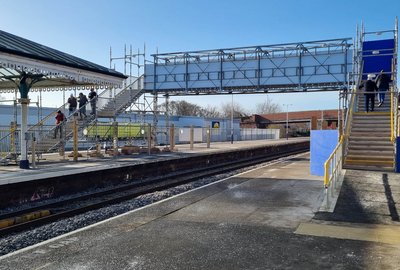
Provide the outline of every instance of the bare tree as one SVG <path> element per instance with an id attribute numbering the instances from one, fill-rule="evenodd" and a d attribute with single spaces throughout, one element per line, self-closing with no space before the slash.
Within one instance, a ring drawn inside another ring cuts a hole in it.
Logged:
<path id="1" fill-rule="evenodd" d="M 271 98 L 268 96 L 267 96 L 265 101 L 261 103 L 256 104 L 256 113 L 259 114 L 269 114 L 281 112 L 282 110 L 281 106 L 278 104 L 273 102 Z"/>
<path id="2" fill-rule="evenodd" d="M 177 100 L 179 101 L 171 101 L 169 104 L 169 114 L 172 115 L 193 116 L 202 116 L 203 112 L 203 109 L 199 106 L 195 104 L 182 100 Z M 161 104 L 160 103 L 159 109 L 165 111 L 166 109 L 165 103 Z"/>
<path id="3" fill-rule="evenodd" d="M 229 103 L 224 103 L 221 105 L 221 109 L 222 117 L 229 118 L 227 117 L 231 117 L 232 111 L 232 104 L 233 106 L 233 117 L 236 118 L 240 118 L 246 116 L 250 115 L 249 114 L 241 105 L 237 103 L 232 103 L 234 104 L 227 102 Z"/>
<path id="4" fill-rule="evenodd" d="M 202 115 L 200 116 L 211 118 L 218 118 L 222 117 L 222 115 L 220 111 L 218 111 L 217 107 L 208 105 L 204 108 L 203 106 L 202 111 Z"/>
<path id="5" fill-rule="evenodd" d="M 193 116 L 204 117 L 214 118 L 218 118 L 222 117 L 222 115 L 220 111 L 218 111 L 217 107 L 212 106 L 208 105 L 206 107 L 202 107 L 196 104 L 191 103 L 183 100 L 179 100 L 177 101 L 171 101 L 169 104 L 169 114 L 172 115 Z M 160 111 L 164 111 L 166 110 L 165 103 L 163 103 L 159 105 L 159 109 Z"/>

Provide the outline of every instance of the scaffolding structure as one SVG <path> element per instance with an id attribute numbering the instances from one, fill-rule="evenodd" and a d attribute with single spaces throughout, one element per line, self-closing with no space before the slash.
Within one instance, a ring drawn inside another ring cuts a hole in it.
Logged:
<path id="1" fill-rule="evenodd" d="M 327 40 L 247 47 L 168 53 L 153 54 L 154 63 L 145 66 L 145 89 L 149 92 L 154 91 L 171 95 L 179 95 L 204 94 L 208 95 L 233 94 L 279 93 L 292 92 L 336 91 L 348 88 L 348 74 L 352 69 L 352 38 L 347 38 Z"/>

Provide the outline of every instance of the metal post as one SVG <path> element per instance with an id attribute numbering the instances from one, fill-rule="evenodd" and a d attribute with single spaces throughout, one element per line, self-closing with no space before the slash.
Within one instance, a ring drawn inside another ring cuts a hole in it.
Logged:
<path id="1" fill-rule="evenodd" d="M 288 108 L 287 106 L 286 117 L 286 140 L 288 140 Z"/>
<path id="2" fill-rule="evenodd" d="M 76 120 L 74 116 L 73 125 L 73 161 L 77 162 L 78 160 L 78 127 L 77 118 Z"/>
<path id="3" fill-rule="evenodd" d="M 190 150 L 193 150 L 194 146 L 194 141 L 193 143 L 194 139 L 194 129 L 193 124 L 190 128 Z"/>
<path id="4" fill-rule="evenodd" d="M 151 131 L 152 127 L 150 123 L 149 122 L 148 127 L 147 139 L 148 141 L 148 155 L 151 155 L 151 139 L 152 129 Z"/>
<path id="5" fill-rule="evenodd" d="M 154 145 L 157 145 L 157 138 L 158 120 L 158 94 L 156 93 L 154 93 L 153 98 L 153 121 L 152 134 L 152 138 L 154 141 Z"/>
<path id="6" fill-rule="evenodd" d="M 175 147 L 175 137 L 174 128 L 174 124 L 171 124 L 170 129 L 170 146 L 171 152 Z"/>
<path id="7" fill-rule="evenodd" d="M 284 104 L 282 105 L 286 106 L 286 140 L 288 140 L 288 126 L 289 120 L 288 111 L 288 107 L 292 105 L 293 104 Z"/>
<path id="8" fill-rule="evenodd" d="M 233 102 L 233 93 L 232 93 L 231 108 L 231 144 L 233 144 L 233 136 L 234 138 L 233 131 L 233 121 L 234 117 L 233 115 L 234 111 L 233 106 L 234 105 Z"/>
<path id="9" fill-rule="evenodd" d="M 165 122 L 166 140 L 167 142 L 169 135 L 168 137 L 169 121 L 169 95 L 167 95 L 169 94 L 165 95 Z"/>
<path id="10" fill-rule="evenodd" d="M 32 136 L 32 146 L 31 144 L 32 152 L 32 168 L 36 168 L 36 162 L 35 158 L 36 152 L 35 153 L 36 138 L 34 137 L 34 133 Z"/>
<path id="11" fill-rule="evenodd" d="M 323 130 L 324 115 L 324 111 L 322 109 L 321 111 L 321 130 Z"/>
<path id="12" fill-rule="evenodd" d="M 17 126 L 15 121 L 10 123 L 10 133 L 11 131 L 10 140 L 10 152 L 12 153 L 16 153 L 16 132 Z"/>
<path id="13" fill-rule="evenodd" d="M 211 134 L 211 129 L 209 124 L 207 127 L 207 132 L 206 130 L 207 134 L 207 148 L 210 148 Z"/>

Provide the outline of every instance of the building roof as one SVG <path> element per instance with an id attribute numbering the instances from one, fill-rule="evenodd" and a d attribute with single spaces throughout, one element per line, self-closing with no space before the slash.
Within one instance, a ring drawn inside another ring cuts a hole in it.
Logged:
<path id="1" fill-rule="evenodd" d="M 261 122 L 267 121 L 270 122 L 275 122 L 286 121 L 287 117 L 291 120 L 300 120 L 311 119 L 312 116 L 317 117 L 317 119 L 322 119 L 320 118 L 329 119 L 337 119 L 338 117 L 338 110 L 314 110 L 312 111 L 304 111 L 292 112 L 288 112 L 288 117 L 286 112 L 270 114 L 265 114 L 257 115 L 261 118 L 262 118 Z"/>
<path id="2" fill-rule="evenodd" d="M 112 84 L 119 84 L 128 77 L 119 72 L 54 49 L 29 40 L 0 30 L 0 88 L 15 88 L 15 85 L 11 84 L 8 78 L 21 74 L 23 72 L 35 74 L 43 74 L 48 79 L 53 79 L 51 83 L 44 84 L 42 83 L 41 87 L 53 87 L 71 85 L 71 82 L 78 85 L 87 84 L 99 84 L 103 85 Z M 57 79 L 59 82 L 57 86 Z"/>

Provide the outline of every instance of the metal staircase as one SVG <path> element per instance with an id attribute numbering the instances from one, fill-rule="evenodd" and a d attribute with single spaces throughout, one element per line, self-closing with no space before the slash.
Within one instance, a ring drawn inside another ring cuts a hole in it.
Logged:
<path id="1" fill-rule="evenodd" d="M 110 94 L 112 90 L 106 90 L 98 95 L 96 107 L 97 107 L 97 118 L 115 118 L 124 111 L 143 94 L 143 75 L 139 77 L 132 83 L 124 88 L 115 90 L 114 92 L 115 96 L 113 98 Z M 36 145 L 36 151 L 44 153 L 53 151 L 57 149 L 65 142 L 71 139 L 73 135 L 74 116 L 70 115 L 62 125 L 63 137 L 60 139 L 54 137 L 55 127 L 50 130 L 50 132 L 43 134 L 37 142 Z M 88 116 L 87 118 L 80 120 L 78 118 L 78 134 L 80 134 L 83 129 L 89 126 L 94 125 L 97 120 L 94 116 Z M 86 108 L 87 113 L 90 108 Z M 88 103 L 84 106 L 90 106 Z"/>
<path id="2" fill-rule="evenodd" d="M 395 157 L 396 141 L 395 139 L 398 135 L 398 101 L 397 78 L 398 25 L 397 17 L 394 30 L 389 30 L 378 32 L 387 36 L 384 38 L 377 39 L 376 32 L 366 32 L 362 26 L 358 38 L 358 43 L 356 47 L 354 63 L 356 64 L 356 77 L 358 77 L 356 86 L 351 93 L 351 98 L 346 120 L 346 125 L 343 136 L 344 140 L 344 168 L 386 171 L 393 171 L 395 167 Z M 382 106 L 378 107 L 378 99 L 376 96 L 374 110 L 375 111 L 366 113 L 364 107 L 365 97 L 364 92 L 357 89 L 362 80 L 366 80 L 368 74 L 372 74 L 376 75 L 382 70 L 392 78 L 392 85 L 389 90 L 385 95 L 385 100 Z"/>
<path id="3" fill-rule="evenodd" d="M 390 101 L 388 101 L 378 108 L 376 103 L 374 112 L 364 113 L 364 96 L 362 93 L 358 98 L 358 112 L 353 113 L 352 122 L 348 140 L 347 153 L 345 157 L 345 168 L 354 169 L 380 170 L 393 171 L 394 165 L 394 146 L 391 134 L 391 110 Z"/>
<path id="4" fill-rule="evenodd" d="M 143 80 L 144 76 L 142 75 L 127 86 L 121 89 L 107 89 L 98 95 L 96 107 L 97 107 L 97 118 L 90 116 L 82 120 L 78 120 L 78 134 L 82 134 L 82 130 L 85 128 L 95 124 L 98 118 L 115 118 L 124 111 L 142 95 L 143 91 Z M 62 124 L 62 137 L 54 138 L 55 127 L 54 124 L 54 118 L 58 110 L 64 111 L 66 115 L 65 109 L 69 105 L 65 104 L 45 117 L 38 123 L 28 129 L 28 133 L 33 134 L 36 140 L 35 147 L 35 153 L 41 153 L 54 152 L 62 145 L 73 137 L 74 114 L 70 115 Z M 11 133 L 0 139 L 0 144 L 9 144 Z M 10 155 L 9 153 L 0 159 L 0 164 L 8 164 Z M 32 144 L 28 144 L 28 151 L 32 152 Z M 86 110 L 88 113 L 90 110 L 90 105 L 88 102 Z M 20 153 L 19 148 L 14 153 Z M 14 154 L 13 157 L 18 156 Z"/>
<path id="5" fill-rule="evenodd" d="M 98 99 L 97 108 L 98 106 L 97 117 L 100 118 L 113 118 L 117 116 L 123 112 L 143 94 L 144 74 L 143 76 L 138 77 L 135 81 L 120 91 L 118 91 L 112 99 L 108 98 L 106 91 L 99 95 Z"/>

